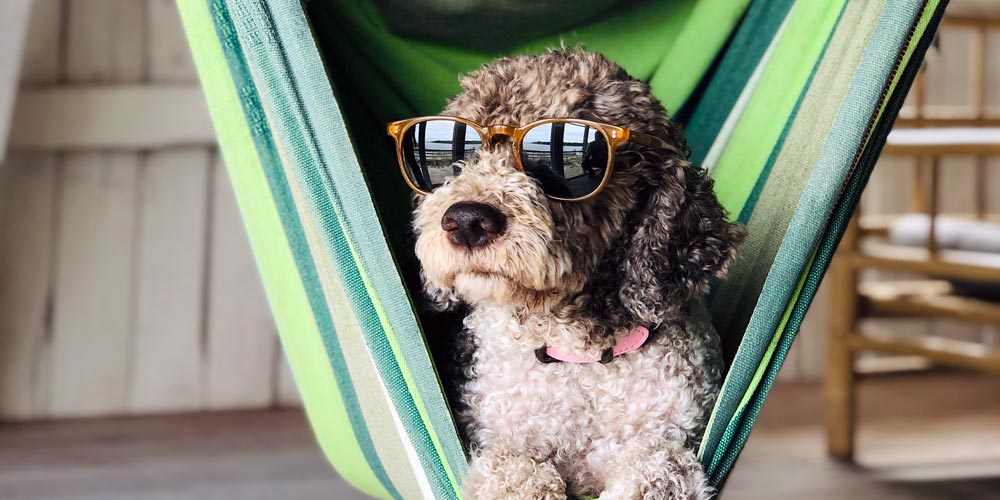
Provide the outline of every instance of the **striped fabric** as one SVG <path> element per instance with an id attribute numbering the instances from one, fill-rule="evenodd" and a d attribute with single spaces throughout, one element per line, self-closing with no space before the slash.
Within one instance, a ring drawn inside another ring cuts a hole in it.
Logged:
<path id="1" fill-rule="evenodd" d="M 456 74 L 473 68 L 497 55 L 396 38 L 388 31 L 369 2 L 246 0 L 192 0 L 179 3 L 225 158 L 281 337 L 317 439 L 333 466 L 358 489 L 379 499 L 458 498 L 467 463 L 406 286 L 413 274 L 413 259 L 405 253 L 406 193 L 391 165 L 391 147 L 382 142 L 382 125 L 391 119 L 436 112 L 457 88 Z M 712 172 L 720 197 L 730 213 L 748 226 L 750 236 L 731 275 L 713 291 L 711 307 L 716 327 L 732 346 L 733 361 L 699 453 L 714 485 L 721 486 L 732 468 L 842 234 L 943 11 L 945 0 L 755 0 L 681 0 L 649 3 L 561 37 L 609 54 L 636 76 L 650 81 L 657 95 L 686 122 L 693 158 Z M 509 49 L 516 52 L 534 52 L 559 40 L 555 38 Z"/>

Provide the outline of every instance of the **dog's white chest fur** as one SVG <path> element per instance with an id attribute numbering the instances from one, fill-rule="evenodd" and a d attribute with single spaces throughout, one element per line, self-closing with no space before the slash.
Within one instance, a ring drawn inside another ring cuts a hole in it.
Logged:
<path id="1" fill-rule="evenodd" d="M 571 490 L 580 493 L 602 491 L 608 478 L 603 477 L 613 462 L 629 460 L 629 455 L 662 448 L 665 443 L 695 444 L 715 400 L 721 373 L 719 359 L 705 359 L 718 354 L 718 340 L 710 326 L 697 319 L 660 326 L 646 345 L 607 364 L 540 363 L 533 353 L 540 346 L 539 337 L 504 308 L 477 308 L 466 320 L 466 325 L 475 335 L 477 347 L 473 363 L 468 367 L 470 378 L 462 393 L 467 409 L 462 416 L 473 440 L 481 449 L 500 449 L 537 456 L 533 458 L 552 462 Z"/>

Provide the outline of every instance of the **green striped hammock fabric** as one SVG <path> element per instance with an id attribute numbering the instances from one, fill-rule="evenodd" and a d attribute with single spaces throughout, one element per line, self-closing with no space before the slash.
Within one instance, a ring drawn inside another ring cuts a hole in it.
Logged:
<path id="1" fill-rule="evenodd" d="M 582 43 L 615 59 L 634 76 L 648 82 L 676 119 L 686 126 L 694 160 L 710 171 L 724 206 L 750 230 L 732 274 L 710 296 L 712 319 L 734 355 L 716 408 L 698 452 L 713 484 L 722 487 L 745 441 L 821 280 L 945 8 L 946 0 L 674 0 L 629 5 L 594 21 L 568 23 L 562 32 L 489 47 L 398 35 L 388 25 L 434 23 L 420 18 L 409 1 L 186 0 L 178 1 L 228 169 L 282 341 L 319 444 L 337 471 L 362 492 L 380 498 L 460 498 L 460 483 L 468 465 L 423 335 L 440 326 L 421 323 L 409 298 L 415 289 L 416 266 L 406 240 L 410 195 L 395 166 L 390 140 L 384 136 L 384 123 L 401 118 L 436 113 L 458 89 L 458 75 L 475 68 L 502 53 L 531 53 L 564 43 Z M 385 10 L 410 4 L 410 11 Z"/>

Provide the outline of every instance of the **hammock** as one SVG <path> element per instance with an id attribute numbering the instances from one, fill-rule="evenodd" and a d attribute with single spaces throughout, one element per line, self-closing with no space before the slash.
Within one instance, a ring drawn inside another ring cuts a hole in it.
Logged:
<path id="1" fill-rule="evenodd" d="M 219 0 L 178 2 L 267 295 L 308 416 L 322 449 L 337 471 L 358 489 L 376 498 L 458 498 L 467 462 L 426 343 L 442 325 L 418 317 L 410 297 L 418 291 L 417 268 L 407 236 L 410 192 L 399 175 L 384 124 L 395 119 L 436 113 L 458 89 L 457 76 L 505 53 L 531 53 L 565 42 L 605 53 L 650 86 L 687 131 L 694 161 L 711 171 L 719 197 L 730 213 L 748 226 L 749 236 L 729 277 L 715 288 L 709 300 L 714 323 L 727 346 L 728 373 L 698 453 L 714 486 L 721 487 L 734 464 L 820 282 L 943 13 L 946 0 L 684 0 L 617 3 L 611 0 L 555 2 L 463 2 Z"/>

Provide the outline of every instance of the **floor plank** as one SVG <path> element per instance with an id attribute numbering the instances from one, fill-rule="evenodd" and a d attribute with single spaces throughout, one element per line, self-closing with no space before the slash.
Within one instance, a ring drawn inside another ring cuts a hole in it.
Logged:
<path id="1" fill-rule="evenodd" d="M 319 454 L 301 413 L 294 410 L 283 411 L 200 414 L 166 417 L 149 417 L 53 423 L 21 424 L 0 428 L 0 498 L 37 499 L 155 499 L 172 498 L 195 499 L 361 499 L 336 475 Z"/>
<path id="2" fill-rule="evenodd" d="M 812 384 L 785 384 L 774 389 L 723 496 L 724 500 L 769 499 L 937 500 L 995 498 L 1000 486 L 1000 399 L 986 396 L 1000 394 L 1000 379 L 957 374 L 886 377 L 865 381 L 861 394 L 861 428 L 858 466 L 828 461 L 823 450 L 819 386 Z M 281 410 L 0 425 L 0 497 L 35 500 L 76 499 L 325 499 L 354 500 L 362 498 L 332 472 L 319 452 L 299 410 Z"/>
<path id="3" fill-rule="evenodd" d="M 726 487 L 724 500 L 753 500 L 761 498 L 807 498 L 815 500 L 907 500 L 995 499 L 1000 488 L 1000 398 L 1000 379 L 966 374 L 912 374 L 904 376 L 881 377 L 862 381 L 859 403 L 860 420 L 857 464 L 843 464 L 826 458 L 822 422 L 821 390 L 814 384 L 787 384 L 775 388 L 762 412 L 740 460 Z"/>

